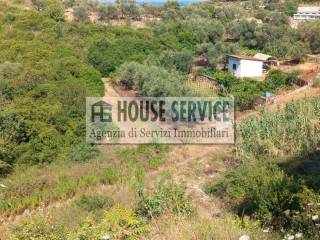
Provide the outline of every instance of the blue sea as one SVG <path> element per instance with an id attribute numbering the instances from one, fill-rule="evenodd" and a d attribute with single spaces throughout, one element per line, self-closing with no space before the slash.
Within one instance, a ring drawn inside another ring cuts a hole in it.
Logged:
<path id="1" fill-rule="evenodd" d="M 145 2 L 146 3 L 157 5 L 165 4 L 166 0 L 136 0 L 137 4 L 141 4 Z M 185 5 L 198 2 L 203 1 L 201 0 L 178 0 L 179 4 L 184 5 Z M 113 0 L 101 0 L 101 2 L 106 3 L 110 3 L 115 1 Z"/>

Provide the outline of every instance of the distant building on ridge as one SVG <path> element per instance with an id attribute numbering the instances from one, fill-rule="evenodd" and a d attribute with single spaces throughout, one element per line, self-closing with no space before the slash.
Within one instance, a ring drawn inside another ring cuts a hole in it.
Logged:
<path id="1" fill-rule="evenodd" d="M 293 17 L 294 20 L 313 20 L 320 19 L 320 7 L 300 7 L 299 6 L 298 11 Z"/>

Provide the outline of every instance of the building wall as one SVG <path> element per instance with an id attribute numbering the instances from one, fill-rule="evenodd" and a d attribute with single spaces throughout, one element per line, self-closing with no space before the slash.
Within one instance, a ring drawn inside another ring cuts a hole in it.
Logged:
<path id="1" fill-rule="evenodd" d="M 262 76 L 263 61 L 256 61 L 250 60 L 229 58 L 228 70 L 229 72 L 233 72 L 235 76 L 240 77 L 258 77 Z M 233 64 L 236 64 L 236 70 L 233 70 Z"/>
<path id="2" fill-rule="evenodd" d="M 262 61 L 258 61 L 246 60 L 242 59 L 244 60 L 241 60 L 241 77 L 258 77 L 262 76 L 263 63 Z"/>
<path id="3" fill-rule="evenodd" d="M 241 69 L 240 60 L 238 59 L 233 58 L 229 58 L 228 65 L 228 71 L 234 73 L 235 76 L 240 77 L 241 73 Z M 233 70 L 233 65 L 235 64 L 236 66 L 236 70 Z"/>

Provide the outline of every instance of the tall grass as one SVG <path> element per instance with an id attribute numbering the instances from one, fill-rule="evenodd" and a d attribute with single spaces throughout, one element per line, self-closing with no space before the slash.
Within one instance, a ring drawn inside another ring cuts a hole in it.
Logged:
<path id="1" fill-rule="evenodd" d="M 309 99 L 304 99 L 300 101 L 290 103 L 286 105 L 285 109 L 272 114 L 265 110 L 262 111 L 260 117 L 253 117 L 240 124 L 238 130 L 238 137 L 237 150 L 239 158 L 252 158 L 256 159 L 262 156 L 265 156 L 273 158 L 279 158 L 297 156 L 302 156 L 316 149 L 320 144 L 320 97 L 316 97 Z"/>
<path id="2" fill-rule="evenodd" d="M 85 163 L 71 162 L 55 163 L 44 168 L 30 168 L 26 170 L 20 170 L 15 174 L 6 179 L 1 180 L 8 188 L 0 190 L 0 216 L 8 216 L 22 213 L 26 209 L 32 209 L 58 201 L 62 201 L 71 198 L 89 188 L 101 185 L 124 184 L 128 184 L 135 188 L 142 186 L 144 179 L 144 172 L 148 169 L 153 169 L 159 166 L 164 160 L 166 152 L 167 146 L 151 145 L 142 145 L 144 146 L 122 149 L 124 148 L 115 148 L 109 152 L 106 157 L 90 161 Z"/>

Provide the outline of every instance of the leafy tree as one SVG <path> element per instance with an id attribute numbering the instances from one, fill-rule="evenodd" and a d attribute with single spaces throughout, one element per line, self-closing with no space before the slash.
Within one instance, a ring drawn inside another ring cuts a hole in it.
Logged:
<path id="1" fill-rule="evenodd" d="M 219 21 L 215 21 L 197 16 L 192 16 L 186 19 L 186 23 L 187 27 L 191 30 L 194 35 L 197 36 L 199 42 L 210 42 L 215 43 L 222 40 L 223 35 L 225 30 L 223 26 Z"/>
<path id="2" fill-rule="evenodd" d="M 174 72 L 170 72 L 162 67 L 156 66 L 151 66 L 134 63 L 126 63 L 120 67 L 117 75 L 119 78 L 120 83 L 124 83 L 127 87 L 131 87 L 139 92 L 143 96 L 161 97 L 174 96 L 183 96 L 187 94 L 188 90 L 185 84 L 185 79 L 178 74 Z"/>
<path id="3" fill-rule="evenodd" d="M 113 40 L 102 39 L 95 42 L 91 45 L 89 49 L 88 58 L 89 62 L 105 76 L 116 70 L 116 68 L 122 64 L 127 61 L 133 61 L 142 62 L 148 54 L 154 53 L 160 50 L 159 42 L 151 36 L 146 32 L 138 32 L 134 30 L 120 30 L 116 33 L 122 38 L 118 37 Z"/>
<path id="4" fill-rule="evenodd" d="M 280 70 L 276 70 L 271 70 L 266 77 L 265 82 L 265 86 L 266 84 L 267 89 L 274 91 L 276 89 L 281 86 L 285 86 L 286 84 L 286 77 L 285 73 Z"/>
<path id="5" fill-rule="evenodd" d="M 139 81 L 137 72 L 140 72 L 141 65 L 135 62 L 129 62 L 131 63 L 127 63 L 120 66 L 118 70 L 119 75 L 118 75 L 120 83 L 130 89 L 132 89 L 136 86 L 134 85 L 138 85 L 138 81 Z"/>
<path id="6" fill-rule="evenodd" d="M 225 5 L 227 6 L 221 6 L 223 7 L 218 6 L 213 9 L 213 17 L 224 22 L 229 22 L 235 19 L 240 19 L 244 14 L 243 10 L 240 8 L 235 6 L 229 5 Z"/>
<path id="7" fill-rule="evenodd" d="M 82 6 L 77 6 L 79 7 L 75 7 L 74 10 L 73 14 L 77 21 L 84 22 L 88 22 L 89 20 L 89 16 L 86 8 Z"/>
<path id="8" fill-rule="evenodd" d="M 314 20 L 316 21 L 303 22 L 299 24 L 298 29 L 300 36 L 303 41 L 308 44 L 312 52 L 316 54 L 319 53 L 320 53 L 320 20 Z M 308 29 L 307 31 L 305 30 Z"/>
<path id="9" fill-rule="evenodd" d="M 264 18 L 264 22 L 269 23 L 267 24 L 278 26 L 285 25 L 289 24 L 289 20 L 288 16 L 282 13 L 276 12 L 271 12 Z"/>
<path id="10" fill-rule="evenodd" d="M 208 51 L 206 55 L 207 58 L 210 66 L 212 69 L 216 69 L 219 65 L 225 65 L 227 61 L 227 58 L 229 54 L 235 53 L 236 50 L 234 45 L 232 44 L 226 44 L 222 42 L 218 42 L 212 47 L 208 48 Z"/>
<path id="11" fill-rule="evenodd" d="M 110 20 L 119 18 L 119 10 L 116 5 L 112 4 L 108 4 L 106 5 L 102 5 L 97 9 L 100 20 Z"/>
<path id="12" fill-rule="evenodd" d="M 167 0 L 164 4 L 162 8 L 161 15 L 163 19 L 168 20 L 175 20 L 181 18 L 181 11 L 179 2 L 175 0 Z"/>
<path id="13" fill-rule="evenodd" d="M 242 45 L 249 48 L 253 48 L 257 47 L 257 41 L 255 33 L 257 28 L 257 24 L 256 21 L 253 21 L 242 20 L 238 21 L 235 21 L 231 23 L 227 31 L 230 39 L 234 41 L 239 41 L 241 45 Z"/>
<path id="14" fill-rule="evenodd" d="M 298 41 L 290 45 L 287 56 L 288 56 L 295 61 L 298 62 L 302 61 L 310 51 L 307 45 L 307 44 L 304 43 L 300 41 Z"/>
<path id="15" fill-rule="evenodd" d="M 126 16 L 131 18 L 136 19 L 139 17 L 140 17 L 140 9 L 138 8 L 135 0 L 117 0 L 116 2 L 118 9 L 120 9 L 121 14 L 123 18 Z"/>
<path id="16" fill-rule="evenodd" d="M 65 21 L 64 20 L 64 11 L 60 4 L 52 4 L 45 8 L 45 14 L 50 18 L 51 18 L 57 22 Z"/>
<path id="17" fill-rule="evenodd" d="M 284 2 L 281 6 L 281 11 L 287 15 L 292 17 L 298 10 L 298 3 L 296 1 L 292 0 L 288 0 Z"/>
<path id="18" fill-rule="evenodd" d="M 185 49 L 180 52 L 166 51 L 161 54 L 159 58 L 160 58 L 160 64 L 165 67 L 169 69 L 174 68 L 179 71 L 186 73 L 190 72 L 192 67 L 193 59 L 192 53 L 188 50 Z"/>

